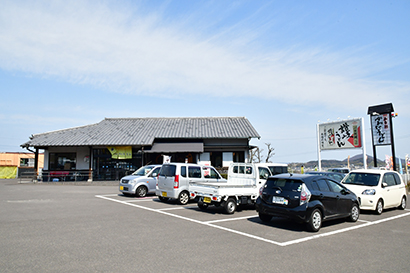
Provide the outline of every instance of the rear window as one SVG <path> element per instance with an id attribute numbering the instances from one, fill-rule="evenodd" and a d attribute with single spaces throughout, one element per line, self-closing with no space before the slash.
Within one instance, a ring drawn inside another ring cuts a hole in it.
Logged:
<path id="1" fill-rule="evenodd" d="M 174 165 L 163 165 L 160 171 L 160 176 L 175 176 L 176 172 L 176 166 Z"/>
<path id="2" fill-rule="evenodd" d="M 300 188 L 303 183 L 302 181 L 298 180 L 291 179 L 275 178 L 269 178 L 266 183 L 266 188 L 280 188 L 281 190 L 285 190 L 296 191 Z"/>
<path id="3" fill-rule="evenodd" d="M 273 175 L 285 173 L 288 173 L 288 167 L 280 166 L 269 166 L 269 168 L 272 174 Z"/>

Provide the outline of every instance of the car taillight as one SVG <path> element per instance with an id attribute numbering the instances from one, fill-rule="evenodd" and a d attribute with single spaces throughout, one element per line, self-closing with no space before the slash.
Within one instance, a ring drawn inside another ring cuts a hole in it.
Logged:
<path id="1" fill-rule="evenodd" d="M 178 189 L 179 187 L 179 175 L 175 175 L 174 182 L 174 189 Z"/>
<path id="2" fill-rule="evenodd" d="M 302 184 L 301 194 L 300 201 L 300 205 L 306 204 L 310 199 L 311 195 L 311 193 L 308 189 L 305 184 Z"/>

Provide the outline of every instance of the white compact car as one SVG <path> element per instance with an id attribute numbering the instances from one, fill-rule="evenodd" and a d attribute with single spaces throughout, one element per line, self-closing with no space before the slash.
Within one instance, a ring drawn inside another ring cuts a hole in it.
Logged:
<path id="1" fill-rule="evenodd" d="M 358 170 L 352 171 L 342 180 L 342 184 L 357 195 L 360 203 L 360 209 L 365 210 L 374 210 L 376 214 L 381 214 L 384 209 L 397 207 L 405 210 L 407 197 L 405 184 L 403 182 L 400 175 L 396 171 L 380 170 L 364 170 Z"/>

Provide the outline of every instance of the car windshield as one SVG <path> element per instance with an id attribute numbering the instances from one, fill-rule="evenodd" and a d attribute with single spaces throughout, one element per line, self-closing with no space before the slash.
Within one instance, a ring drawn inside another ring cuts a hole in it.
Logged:
<path id="1" fill-rule="evenodd" d="M 288 190 L 295 191 L 299 189 L 302 183 L 300 180 L 287 179 L 275 178 L 271 178 L 267 180 L 266 184 L 266 188 L 279 188 L 282 190 Z"/>
<path id="2" fill-rule="evenodd" d="M 380 176 L 380 174 L 364 173 L 351 173 L 346 176 L 346 177 L 343 182 L 345 184 L 361 185 L 366 186 L 377 186 L 379 182 Z"/>
<path id="3" fill-rule="evenodd" d="M 133 173 L 133 175 L 138 176 L 144 176 L 148 174 L 154 167 L 152 166 L 146 166 L 142 167 L 137 170 Z"/>

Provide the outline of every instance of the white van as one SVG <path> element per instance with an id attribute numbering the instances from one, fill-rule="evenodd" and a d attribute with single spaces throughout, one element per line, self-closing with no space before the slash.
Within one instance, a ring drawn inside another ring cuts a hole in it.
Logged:
<path id="1" fill-rule="evenodd" d="M 177 199 L 179 203 L 184 205 L 187 204 L 190 198 L 189 191 L 189 182 L 214 182 L 227 181 L 221 177 L 221 176 L 216 169 L 211 166 L 205 166 L 189 163 L 168 163 L 162 165 L 162 167 L 157 178 L 156 194 L 162 202 L 171 199 Z"/>
<path id="2" fill-rule="evenodd" d="M 256 163 L 257 166 L 261 166 L 269 168 L 270 171 L 272 175 L 280 174 L 284 173 L 288 173 L 288 164 L 282 163 Z"/>

